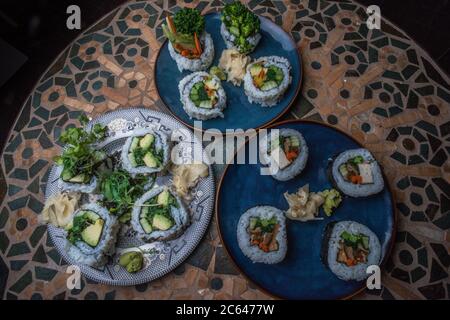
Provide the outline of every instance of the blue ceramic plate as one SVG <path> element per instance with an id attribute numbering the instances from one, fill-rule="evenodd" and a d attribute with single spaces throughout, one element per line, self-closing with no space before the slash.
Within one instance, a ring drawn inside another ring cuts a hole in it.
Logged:
<path id="1" fill-rule="evenodd" d="M 270 108 L 264 108 L 257 104 L 249 104 L 242 85 L 237 87 L 226 81 L 222 82 L 227 96 L 227 106 L 224 112 L 224 118 L 217 118 L 204 121 L 202 125 L 203 129 L 216 128 L 223 132 L 227 129 L 237 129 L 260 128 L 274 121 L 286 112 L 298 93 L 302 77 L 301 61 L 295 44 L 291 37 L 281 28 L 266 18 L 260 16 L 262 38 L 255 50 L 250 55 L 252 59 L 264 56 L 275 55 L 287 58 L 291 65 L 292 82 L 282 99 L 277 105 Z M 155 80 L 158 93 L 164 103 L 173 115 L 191 128 L 194 126 L 194 119 L 190 119 L 182 107 L 178 89 L 178 82 L 190 72 L 180 73 L 175 62 L 170 56 L 167 40 L 161 47 L 155 66 Z M 220 14 L 215 13 L 205 15 L 206 31 L 212 35 L 215 51 L 215 57 L 212 65 L 217 65 L 222 52 L 226 47 L 220 33 Z"/>
<path id="2" fill-rule="evenodd" d="M 328 126 L 317 123 L 295 120 L 273 125 L 274 128 L 290 128 L 300 131 L 306 140 L 309 148 L 309 158 L 305 169 L 298 177 L 286 182 L 280 182 L 269 176 L 260 175 L 260 164 L 228 165 L 219 186 L 216 207 L 219 231 L 223 242 L 230 256 L 240 270 L 251 280 L 268 293 L 281 298 L 290 299 L 340 299 L 349 297 L 357 292 L 365 285 L 365 281 L 360 282 L 340 280 L 323 264 L 320 257 L 322 236 L 326 225 L 332 221 L 353 220 L 365 225 L 377 234 L 382 245 L 382 258 L 386 257 L 390 250 L 395 222 L 392 196 L 387 183 L 383 193 L 360 199 L 346 197 L 331 217 L 326 217 L 321 208 L 319 215 L 323 220 L 304 223 L 287 219 L 288 253 L 282 262 L 272 265 L 253 263 L 242 253 L 238 245 L 236 233 L 237 225 L 240 215 L 250 208 L 259 205 L 270 205 L 287 211 L 288 205 L 282 194 L 287 191 L 291 193 L 297 191 L 299 187 L 309 183 L 311 191 L 318 191 L 332 187 L 328 178 L 327 169 L 330 158 L 345 150 L 361 147 L 358 143 L 347 135 Z"/>

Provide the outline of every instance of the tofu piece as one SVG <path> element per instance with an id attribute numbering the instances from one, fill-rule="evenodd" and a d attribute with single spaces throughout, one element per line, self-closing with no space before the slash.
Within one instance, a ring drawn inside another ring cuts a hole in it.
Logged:
<path id="1" fill-rule="evenodd" d="M 281 146 L 278 146 L 272 150 L 271 153 L 271 157 L 275 162 L 279 168 L 279 169 L 283 169 L 289 165 L 290 163 L 286 156 L 284 152 L 280 147 Z"/>
<path id="2" fill-rule="evenodd" d="M 372 165 L 369 163 L 361 163 L 363 164 L 358 164 L 358 168 L 360 173 L 360 175 L 362 178 L 362 184 L 369 184 L 373 183 Z"/>

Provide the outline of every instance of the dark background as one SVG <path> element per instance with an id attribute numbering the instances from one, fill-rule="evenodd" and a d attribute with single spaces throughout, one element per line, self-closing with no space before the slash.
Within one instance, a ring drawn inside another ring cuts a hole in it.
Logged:
<path id="1" fill-rule="evenodd" d="M 10 0 L 0 0 L 0 76 L 8 79 L 0 88 L 0 105 L 2 109 L 0 120 L 0 147 L 2 149 L 10 129 L 26 98 L 38 80 L 46 69 L 63 49 L 84 30 L 113 9 L 126 1 L 123 0 L 36 0 L 32 1 Z M 446 72 L 450 75 L 450 0 L 357 0 L 367 6 L 373 4 L 380 6 L 382 15 L 398 26 L 421 45 Z M 67 30 L 66 25 L 66 8 L 72 4 L 77 4 L 81 10 L 82 30 Z M 14 69 L 14 62 L 18 65 L 23 64 L 9 79 L 8 69 Z M 1 63 L 5 61 L 9 61 L 5 66 Z M 7 49 L 5 42 L 11 46 Z M 14 49 L 18 50 L 15 54 Z"/>

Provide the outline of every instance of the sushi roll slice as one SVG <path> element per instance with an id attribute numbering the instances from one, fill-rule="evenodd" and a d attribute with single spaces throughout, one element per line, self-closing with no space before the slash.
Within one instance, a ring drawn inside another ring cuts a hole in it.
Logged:
<path id="1" fill-rule="evenodd" d="M 223 39 L 228 49 L 235 48 L 241 53 L 247 54 L 251 52 L 255 49 L 261 38 L 260 29 L 260 21 L 258 17 L 237 0 L 233 2 L 225 5 L 221 17 L 222 22 L 220 31 Z"/>
<path id="2" fill-rule="evenodd" d="M 302 172 L 306 165 L 308 157 L 308 147 L 304 138 L 301 133 L 293 129 L 283 128 L 278 130 L 278 135 L 275 135 L 273 130 L 269 134 L 263 137 L 260 142 L 260 157 L 269 167 L 270 172 L 273 178 L 280 181 L 286 181 L 293 178 Z"/>
<path id="3" fill-rule="evenodd" d="M 291 66 L 289 62 L 286 58 L 275 56 L 260 57 L 254 62 L 250 64 L 246 67 L 246 73 L 244 77 L 244 90 L 250 103 L 257 103 L 264 107 L 270 107 L 276 105 L 288 88 L 292 80 L 290 73 Z"/>
<path id="4" fill-rule="evenodd" d="M 287 250 L 287 242 L 285 222 L 285 217 L 282 211 L 274 207 L 268 206 L 257 206 L 248 210 L 240 217 L 237 228 L 237 234 L 238 244 L 244 255 L 249 258 L 252 262 L 257 263 L 274 264 L 282 261 L 285 257 Z"/>
<path id="5" fill-rule="evenodd" d="M 332 179 L 337 188 L 341 190 L 345 194 L 352 197 L 364 197 L 378 193 L 382 191 L 384 187 L 384 182 L 380 167 L 370 152 L 366 149 L 361 148 L 357 149 L 348 150 L 339 154 L 333 162 L 331 170 Z"/>
<path id="6" fill-rule="evenodd" d="M 95 267 L 100 267 L 106 264 L 108 257 L 113 255 L 115 251 L 115 246 L 117 235 L 120 225 L 116 217 L 110 214 L 106 208 L 102 207 L 94 203 L 84 205 L 84 206 L 75 212 L 72 220 L 65 228 L 67 236 L 67 245 L 66 249 L 69 256 L 77 263 Z"/>
<path id="7" fill-rule="evenodd" d="M 131 223 L 133 228 L 137 233 L 139 237 L 145 241 L 162 240 L 167 240 L 175 238 L 180 235 L 189 222 L 189 214 L 178 196 L 166 187 L 158 187 L 149 191 L 136 201 L 132 213 Z"/>
<path id="8" fill-rule="evenodd" d="M 381 258 L 381 246 L 378 237 L 367 227 L 359 223 L 352 221 L 342 221 L 340 222 L 333 222 L 328 224 L 325 230 L 322 245 L 322 260 L 329 269 L 340 279 L 347 281 L 352 280 L 361 281 L 368 277 L 366 270 L 371 265 L 379 265 Z"/>
<path id="9" fill-rule="evenodd" d="M 167 135 L 161 132 L 148 129 L 136 129 L 132 136 L 128 137 L 122 149 L 121 156 L 122 167 L 131 174 L 148 174 L 161 171 L 165 169 L 169 161 L 170 151 L 170 147 Z"/>
<path id="10" fill-rule="evenodd" d="M 196 72 L 186 76 L 180 81 L 179 86 L 180 98 L 184 109 L 191 119 L 192 118 L 203 120 L 224 116 L 222 112 L 226 106 L 226 95 L 224 90 L 222 87 L 220 79 L 205 72 Z"/>
<path id="11" fill-rule="evenodd" d="M 206 70 L 211 64 L 214 57 L 214 46 L 212 38 L 209 33 L 204 31 L 205 27 L 204 18 L 197 9 L 184 8 L 176 12 L 173 18 L 170 16 L 166 17 L 166 24 L 162 25 L 163 32 L 169 41 L 168 46 L 170 55 L 177 64 L 179 71 L 187 70 L 192 72 Z"/>

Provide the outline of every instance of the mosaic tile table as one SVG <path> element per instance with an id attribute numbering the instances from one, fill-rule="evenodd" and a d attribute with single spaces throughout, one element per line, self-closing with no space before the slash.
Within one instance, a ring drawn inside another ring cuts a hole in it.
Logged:
<path id="1" fill-rule="evenodd" d="M 368 30 L 364 22 L 366 18 L 365 8 L 352 2 L 300 1 L 266 1 L 247 2 L 255 13 L 268 17 L 284 28 L 296 40 L 305 68 L 302 95 L 285 118 L 304 118 L 327 122 L 351 134 L 373 152 L 384 168 L 390 184 L 395 193 L 398 221 L 396 244 L 382 277 L 383 289 L 359 294 L 356 299 L 448 299 L 450 292 L 449 274 L 450 222 L 450 81 L 408 36 L 387 22 L 383 22 L 381 30 Z M 45 226 L 39 226 L 37 220 L 43 206 L 43 194 L 52 158 L 60 149 L 56 139 L 66 127 L 75 124 L 79 114 L 85 112 L 94 116 L 109 110 L 139 105 L 165 110 L 155 90 L 153 71 L 156 56 L 163 40 L 161 23 L 167 14 L 175 12 L 180 6 L 195 7 L 204 13 L 221 10 L 222 1 L 195 1 L 130 2 L 114 10 L 85 32 L 61 54 L 43 76 L 28 98 L 8 140 L 2 156 L 0 175 L 0 295 L 5 299 L 190 299 L 267 298 L 232 266 L 218 238 L 215 222 L 211 223 L 210 231 L 191 257 L 171 274 L 151 283 L 134 287 L 115 287 L 100 285 L 83 278 L 81 290 L 66 290 L 65 264 L 47 238 Z"/>

